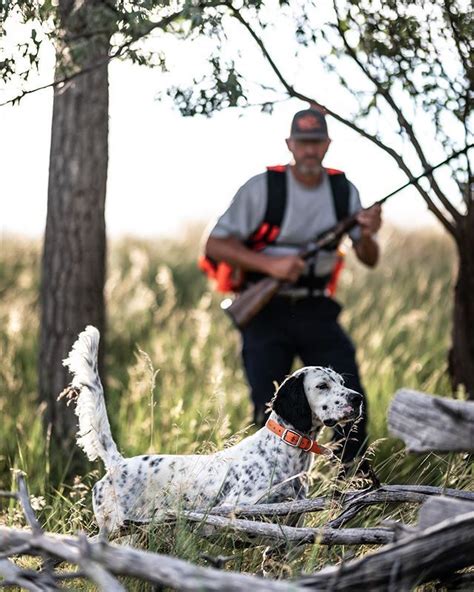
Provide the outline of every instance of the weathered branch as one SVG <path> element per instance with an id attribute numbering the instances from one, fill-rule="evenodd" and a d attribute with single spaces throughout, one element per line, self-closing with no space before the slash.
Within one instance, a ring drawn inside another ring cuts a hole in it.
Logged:
<path id="1" fill-rule="evenodd" d="M 18 492 L 17 496 L 20 502 L 27 522 L 35 535 L 40 535 L 43 531 L 43 530 L 37 519 L 33 509 L 31 505 L 24 475 L 20 471 L 17 475 L 17 482 Z"/>
<path id="2" fill-rule="evenodd" d="M 294 516 L 312 512 L 327 510 L 332 506 L 338 505 L 345 511 L 355 506 L 365 506 L 390 503 L 423 503 L 428 497 L 443 495 L 454 498 L 474 501 L 474 492 L 432 486 L 414 485 L 382 485 L 379 489 L 358 490 L 318 497 L 310 499 L 268 504 L 245 505 L 239 506 L 225 505 L 207 509 L 196 510 L 203 514 L 242 517 L 255 517 Z"/>
<path id="3" fill-rule="evenodd" d="M 21 553 L 52 558 L 79 566 L 80 572 L 67 574 L 68 578 L 77 577 L 88 577 L 102 590 L 122 592 L 123 588 L 115 576 L 129 576 L 159 585 L 188 591 L 211 590 L 239 591 L 249 586 L 256 590 L 281 591 L 300 590 L 309 587 L 325 590 L 356 589 L 359 582 L 368 590 L 375 590 L 388 574 L 400 589 L 415 576 L 412 564 L 420 565 L 420 557 L 427 563 L 423 573 L 424 582 L 437 577 L 445 577 L 468 565 L 472 554 L 474 512 L 444 522 L 435 528 L 433 538 L 426 539 L 427 533 L 433 533 L 433 528 L 405 537 L 400 544 L 389 544 L 382 551 L 341 567 L 329 568 L 310 577 L 298 580 L 279 582 L 242 574 L 196 566 L 175 558 L 89 540 L 83 534 L 75 538 L 44 533 L 31 517 L 27 518 L 35 532 L 0 527 L 0 571 L 6 582 L 21 586 L 29 590 L 56 590 L 60 574 L 24 570 L 3 558 Z M 386 544 L 396 539 L 395 527 L 340 529 L 325 527 L 317 528 L 296 528 L 193 512 L 181 512 L 180 516 L 199 523 L 205 527 L 224 528 L 248 536 L 264 537 L 274 542 L 299 544 L 310 543 L 351 545 L 356 544 Z M 426 498 L 440 493 L 441 488 L 425 486 L 384 486 L 377 490 L 349 492 L 337 500 L 345 509 L 356 508 L 358 512 L 366 505 L 379 502 L 402 501 L 419 502 Z M 326 509 L 336 499 L 332 497 L 297 502 L 296 513 Z M 474 493 L 455 490 L 445 490 L 451 497 L 469 501 L 455 502 L 456 509 L 449 512 L 451 516 L 474 504 Z M 23 477 L 19 476 L 19 498 L 24 506 L 30 506 Z M 426 558 L 433 549 L 443 549 L 442 562 L 426 562 Z M 292 514 L 287 504 L 275 504 L 277 512 Z M 251 509 L 269 513 L 271 504 L 262 504 Z M 396 574 L 387 566 L 404 564 Z M 250 508 L 234 508 L 234 513 L 248 512 Z M 443 502 L 453 508 L 453 502 L 442 497 Z M 214 509 L 229 512 L 229 507 Z M 425 541 L 420 547 L 418 536 Z M 374 576 L 374 570 L 381 575 Z"/>
<path id="4" fill-rule="evenodd" d="M 469 451 L 474 452 L 474 402 L 466 402 L 431 396 L 417 391 L 402 389 L 396 393 L 389 410 L 388 425 L 392 434 L 404 440 L 408 450 L 413 452 L 438 451 Z"/>
<path id="5" fill-rule="evenodd" d="M 345 545 L 375 545 L 386 544 L 394 540 L 394 535 L 392 529 L 382 528 L 356 528 L 343 530 L 325 527 L 317 528 L 296 527 L 248 520 L 235 519 L 218 516 L 208 515 L 202 513 L 185 511 L 180 514 L 181 518 L 222 529 L 227 529 L 235 533 L 244 534 L 254 537 L 260 537 L 274 541 L 303 544 L 316 543 L 324 545 L 332 545 L 336 544 Z"/>
<path id="6" fill-rule="evenodd" d="M 98 585 L 99 589 L 105 592 L 125 592 L 125 588 L 98 562 L 93 560 L 91 557 L 91 550 L 90 543 L 85 535 L 81 534 L 79 537 L 79 542 L 81 553 L 80 563 L 78 563 L 82 571 L 94 582 Z"/>
<path id="7" fill-rule="evenodd" d="M 54 580 L 51 580 L 47 574 L 29 569 L 25 569 L 18 566 L 13 562 L 6 559 L 0 559 L 0 575 L 3 579 L 0 583 L 1 587 L 11 586 L 15 585 L 21 587 L 21 589 L 28 590 L 32 592 L 53 592 L 59 589 Z"/>
<path id="8" fill-rule="evenodd" d="M 263 579 L 253 576 L 198 566 L 176 558 L 125 547 L 121 547 L 101 542 L 90 542 L 88 551 L 90 559 L 115 576 L 121 575 L 138 578 L 152 583 L 190 592 L 215 591 L 241 592 L 244 588 L 259 592 L 288 592 L 300 590 L 298 586 L 289 582 L 280 582 Z M 28 543 L 32 549 L 46 553 L 73 564 L 80 564 L 81 558 L 80 544 L 77 539 L 65 536 L 45 534 L 35 537 L 29 531 L 0 527 L 0 550 L 4 550 Z"/>

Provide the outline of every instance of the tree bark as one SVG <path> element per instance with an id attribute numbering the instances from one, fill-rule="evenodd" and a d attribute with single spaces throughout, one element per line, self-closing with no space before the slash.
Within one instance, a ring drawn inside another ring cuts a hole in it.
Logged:
<path id="1" fill-rule="evenodd" d="M 391 404 L 388 415 L 388 428 L 392 434 L 404 440 L 408 451 L 413 452 L 435 451 L 442 452 L 474 452 L 474 402 L 453 400 L 440 397 L 436 397 L 408 389 L 402 389 L 397 391 Z"/>
<path id="2" fill-rule="evenodd" d="M 464 514 L 474 513 L 474 501 L 463 501 L 450 498 L 443 496 L 429 498 L 422 506 L 419 511 L 418 528 L 421 531 L 436 525 L 445 520 Z"/>
<path id="3" fill-rule="evenodd" d="M 68 374 L 62 363 L 78 333 L 88 324 L 94 324 L 104 335 L 105 321 L 104 294 L 106 244 L 104 215 L 108 158 L 108 72 L 106 60 L 109 48 L 109 35 L 86 36 L 92 13 L 96 8 L 96 0 L 87 0 L 78 8 L 73 2 L 61 0 L 59 7 L 63 37 L 76 40 L 58 49 L 56 77 L 63 76 L 64 67 L 78 68 L 88 71 L 55 90 L 54 97 L 49 174 L 47 219 L 42 262 L 40 347 L 39 362 L 39 397 L 46 402 L 46 423 L 52 427 L 52 441 L 58 445 L 66 445 L 74 434 L 76 421 L 72 410 L 57 402 L 57 396 L 69 382 Z M 99 67 L 86 70 L 96 63 L 104 64 Z"/>
<path id="4" fill-rule="evenodd" d="M 468 394 L 469 399 L 474 400 L 474 208 L 471 208 L 467 215 L 461 219 L 457 228 L 456 239 L 459 262 L 458 276 L 455 288 L 453 319 L 452 344 L 449 357 L 449 371 L 453 388 L 464 385 Z"/>

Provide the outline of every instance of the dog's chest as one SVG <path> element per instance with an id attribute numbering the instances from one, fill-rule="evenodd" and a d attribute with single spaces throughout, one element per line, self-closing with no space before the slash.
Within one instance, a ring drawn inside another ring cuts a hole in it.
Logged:
<path id="1" fill-rule="evenodd" d="M 219 492 L 216 503 L 256 503 L 260 501 L 275 501 L 279 499 L 292 498 L 298 495 L 301 489 L 301 481 L 297 478 L 291 479 L 309 468 L 311 460 L 307 454 L 288 446 L 276 438 L 266 430 L 260 430 L 257 434 L 245 440 L 238 446 L 228 451 L 230 463 L 228 471 Z"/>

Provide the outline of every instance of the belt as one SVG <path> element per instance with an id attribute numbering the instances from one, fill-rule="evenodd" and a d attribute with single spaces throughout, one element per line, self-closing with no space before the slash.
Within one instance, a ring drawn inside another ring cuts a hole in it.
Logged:
<path id="1" fill-rule="evenodd" d="M 286 288 L 282 288 L 277 292 L 276 296 L 290 299 L 294 300 L 300 299 L 317 296 L 326 296 L 328 295 L 325 290 L 312 290 L 305 287 L 299 288 L 291 287 Z"/>

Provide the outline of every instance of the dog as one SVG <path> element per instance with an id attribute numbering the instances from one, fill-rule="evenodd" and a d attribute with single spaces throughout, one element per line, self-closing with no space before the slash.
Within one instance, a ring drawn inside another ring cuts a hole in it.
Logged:
<path id="1" fill-rule="evenodd" d="M 228 504 L 252 504 L 263 501 L 274 502 L 301 498 L 306 495 L 306 483 L 304 476 L 311 466 L 314 453 L 329 453 L 313 439 L 323 425 L 332 426 L 353 420 L 361 413 L 362 395 L 344 386 L 343 378 L 331 369 L 313 366 L 300 369 L 285 379 L 276 392 L 271 404 L 271 413 L 265 427 L 231 447 L 209 455 L 154 455 L 148 454 L 127 458 L 121 455 L 113 439 L 107 415 L 102 385 L 98 374 L 97 359 L 100 335 L 96 328 L 89 326 L 79 335 L 64 363 L 74 376 L 67 393 L 73 396 L 78 423 L 77 442 L 91 461 L 100 457 L 106 467 L 106 475 L 93 486 L 93 510 L 102 536 L 107 537 L 127 522 L 146 522 L 156 518 L 157 513 L 181 506 L 187 508 L 203 508 Z"/>

